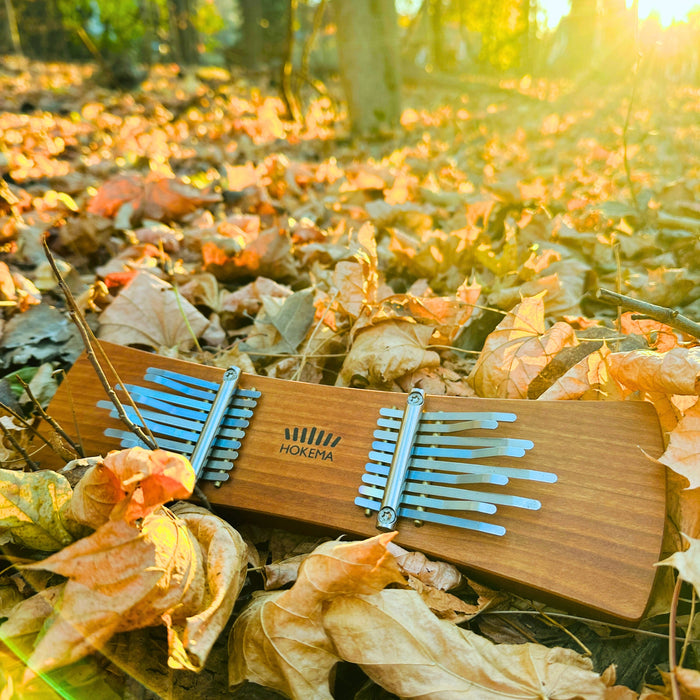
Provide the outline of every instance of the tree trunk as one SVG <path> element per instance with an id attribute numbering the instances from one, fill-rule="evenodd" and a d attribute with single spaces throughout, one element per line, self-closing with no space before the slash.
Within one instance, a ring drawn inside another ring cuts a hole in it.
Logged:
<path id="1" fill-rule="evenodd" d="M 22 55 L 22 49 L 16 16 L 12 2 L 12 0 L 5 0 L 5 4 L 8 28 L 14 53 L 18 55 Z"/>
<path id="2" fill-rule="evenodd" d="M 261 60 L 263 39 L 262 34 L 263 7 L 261 0 L 240 0 L 240 6 L 242 14 L 244 40 L 242 43 L 244 65 L 250 69 L 258 69 Z"/>
<path id="3" fill-rule="evenodd" d="M 169 15 L 173 48 L 177 62 L 182 66 L 193 65 L 198 62 L 197 43 L 197 33 L 191 21 L 192 7 L 191 0 L 171 0 L 168 4 Z"/>
<path id="4" fill-rule="evenodd" d="M 352 129 L 355 134 L 368 136 L 377 135 L 398 125 L 401 111 L 400 80 L 398 53 L 398 26 L 394 0 L 336 0 L 337 37 L 341 76 L 347 100 Z"/>

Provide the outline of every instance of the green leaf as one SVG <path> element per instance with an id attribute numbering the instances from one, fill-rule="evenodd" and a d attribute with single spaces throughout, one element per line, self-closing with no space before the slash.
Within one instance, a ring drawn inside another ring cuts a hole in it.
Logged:
<path id="1" fill-rule="evenodd" d="M 73 542 L 74 538 L 63 523 L 62 512 L 72 497 L 72 489 L 67 479 L 60 474 L 49 470 L 30 473 L 0 469 L 0 543 L 9 541 L 42 551 L 56 551 Z"/>

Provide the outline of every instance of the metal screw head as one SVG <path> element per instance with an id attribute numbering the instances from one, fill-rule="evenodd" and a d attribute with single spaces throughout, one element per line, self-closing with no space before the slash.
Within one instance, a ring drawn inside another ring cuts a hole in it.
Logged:
<path id="1" fill-rule="evenodd" d="M 377 519 L 377 526 L 380 527 L 389 528 L 393 526 L 396 520 L 396 513 L 392 508 L 388 507 L 384 507 L 378 512 Z"/>
<path id="2" fill-rule="evenodd" d="M 424 399 L 420 393 L 416 392 L 411 392 L 407 398 L 407 403 L 413 405 L 419 405 L 423 403 Z"/>

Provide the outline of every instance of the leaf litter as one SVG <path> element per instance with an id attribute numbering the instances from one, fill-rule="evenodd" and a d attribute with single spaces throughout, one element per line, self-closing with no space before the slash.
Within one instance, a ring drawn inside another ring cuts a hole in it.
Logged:
<path id="1" fill-rule="evenodd" d="M 535 98 L 525 104 L 518 85 L 476 89 L 462 96 L 411 94 L 423 107 L 406 111 L 394 140 L 359 151 L 337 138 L 335 115 L 323 99 L 310 103 L 306 124 L 286 122 L 277 99 L 246 97 L 242 86 L 219 87 L 207 108 L 196 101 L 176 118 L 177 138 L 114 95 L 109 104 L 78 69 L 66 73 L 72 120 L 47 112 L 19 118 L 16 87 L 0 95 L 0 244 L 0 362 L 12 388 L 12 372 L 69 367 L 80 348 L 41 259 L 38 240 L 45 232 L 100 337 L 222 367 L 234 356 L 249 373 L 404 392 L 418 385 L 433 393 L 558 400 L 649 400 L 659 411 L 668 447 L 661 461 L 669 467 L 669 516 L 690 546 L 671 534 L 664 568 L 696 586 L 700 529 L 697 450 L 698 341 L 668 326 L 601 306 L 587 293 L 599 285 L 700 318 L 696 233 L 700 227 L 697 121 L 700 100 L 693 90 L 681 94 L 682 111 L 659 104 L 653 89 L 638 98 L 655 106 L 634 111 L 636 134 L 656 132 L 655 146 L 630 151 L 636 203 L 622 168 L 624 108 L 614 88 L 574 105 Z M 259 550 L 224 521 L 192 505 L 161 505 L 192 490 L 187 465 L 120 454 L 90 466 L 73 487 L 62 474 L 18 471 L 34 444 L 31 435 L 3 412 L 0 419 L 18 440 L 0 437 L 4 468 L 0 477 L 0 531 L 10 563 L 34 559 L 19 578 L 1 577 L 0 636 L 26 663 L 1 650 L 5 697 L 22 687 L 29 697 L 47 669 L 69 687 L 100 688 L 100 697 L 109 697 L 95 652 L 119 654 L 120 639 L 131 639 L 137 649 L 143 625 L 162 627 L 163 665 L 199 672 L 218 652 L 232 620 L 229 681 L 255 680 L 294 697 L 332 697 L 332 670 L 339 661 L 356 663 L 380 687 L 401 697 L 671 697 L 653 666 L 665 661 L 658 653 L 627 687 L 615 684 L 615 673 L 562 645 L 580 646 L 545 623 L 526 625 L 527 616 L 508 629 L 525 644 L 492 643 L 477 633 L 482 614 L 540 610 L 469 581 L 448 565 L 397 551 L 384 535 L 362 543 L 317 542 Z M 154 88 L 179 79 L 159 66 L 138 99 L 150 109 L 177 107 L 179 93 Z M 679 665 L 669 672 L 689 697 L 697 697 L 697 670 Z M 666 575 L 655 592 L 655 611 L 668 615 L 673 581 Z M 72 148 L 47 155 L 45 142 L 28 134 L 55 134 Z M 269 592 L 254 591 L 255 568 L 245 575 L 248 561 L 265 568 Z M 144 171 L 115 168 L 114 154 L 149 164 Z M 695 637 L 693 618 L 676 610 L 680 629 Z M 571 635 L 607 629 L 571 622 Z M 40 81 L 45 67 L 29 63 L 24 69 Z M 495 630 L 492 614 L 481 629 Z"/>

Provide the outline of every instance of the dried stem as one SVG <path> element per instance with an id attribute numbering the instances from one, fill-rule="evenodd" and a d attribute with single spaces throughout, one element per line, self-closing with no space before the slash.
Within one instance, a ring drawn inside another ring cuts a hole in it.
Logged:
<path id="1" fill-rule="evenodd" d="M 677 666 L 676 647 L 676 628 L 677 610 L 682 582 L 682 579 L 678 576 L 674 589 L 671 603 L 671 607 L 669 619 L 669 667 L 672 696 L 673 700 L 681 700 L 681 696 L 676 673 Z"/>
<path id="2" fill-rule="evenodd" d="M 123 405 L 107 379 L 95 352 L 96 348 L 121 386 L 124 386 L 106 354 L 97 340 L 82 314 L 70 290 L 66 284 L 58 268 L 45 238 L 43 238 L 42 243 L 46 257 L 57 280 L 66 300 L 71 318 L 80 332 L 87 355 L 105 391 L 115 407 L 120 418 L 127 428 L 151 449 L 158 449 L 157 443 L 144 421 L 145 430 L 131 421 L 127 415 Z M 138 414 L 138 409 L 126 392 L 131 404 Z"/>
<path id="3" fill-rule="evenodd" d="M 700 339 L 700 324 L 693 321 L 683 316 L 676 310 L 666 307 L 659 306 L 604 289 L 598 289 L 595 295 L 598 300 L 604 303 L 617 306 L 638 313 L 665 324 L 687 334 Z"/>
<path id="4" fill-rule="evenodd" d="M 26 451 L 19 443 L 1 421 L 0 424 L 0 428 L 5 438 L 9 441 L 12 446 L 21 456 L 25 461 L 27 465 L 32 471 L 36 471 L 39 469 L 39 465 L 32 460 Z"/>
<path id="5" fill-rule="evenodd" d="M 67 434 L 56 420 L 49 416 L 35 397 L 32 392 L 28 383 L 24 381 L 21 377 L 17 377 L 18 381 L 42 419 L 47 422 L 56 433 L 67 442 L 74 451 L 77 456 L 81 457 L 85 456 L 80 445 L 76 444 L 74 440 Z"/>
<path id="6" fill-rule="evenodd" d="M 25 418 L 20 415 L 9 406 L 2 402 L 0 402 L 0 409 L 7 412 L 10 415 L 16 420 L 21 423 L 23 427 L 44 442 L 47 446 L 53 450 L 66 462 L 71 461 L 59 450 L 43 435 L 32 425 Z M 70 459 L 75 458 L 72 455 Z"/>

